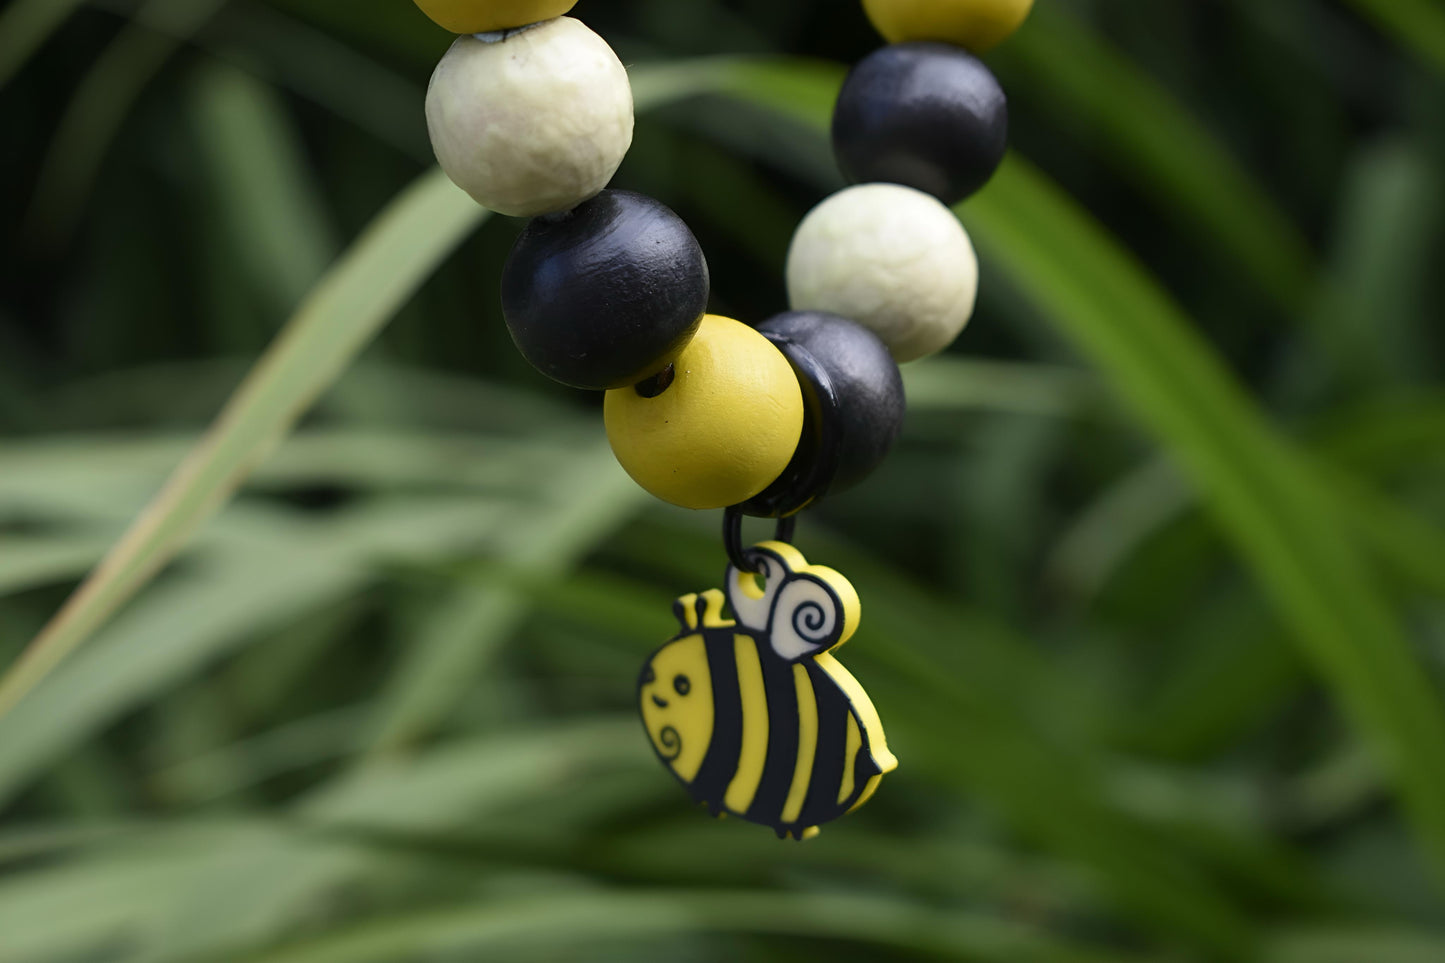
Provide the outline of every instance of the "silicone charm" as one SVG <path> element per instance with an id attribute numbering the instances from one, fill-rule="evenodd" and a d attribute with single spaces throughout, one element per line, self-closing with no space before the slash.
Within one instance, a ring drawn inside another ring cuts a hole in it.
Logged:
<path id="1" fill-rule="evenodd" d="M 853 182 L 892 182 L 923 190 L 951 207 L 983 186 L 996 170 L 1006 151 L 1008 119 L 1006 96 L 994 76 L 982 62 L 964 50 L 942 43 L 902 43 L 877 50 L 852 68 L 839 96 L 832 123 L 832 138 L 836 156 L 845 175 Z"/>
<path id="2" fill-rule="evenodd" d="M 471 34 L 506 30 L 558 17 L 568 12 L 575 4 L 576 0 L 415 0 L 419 8 L 436 23 L 445 29 L 458 34 Z"/>
<path id="3" fill-rule="evenodd" d="M 772 540 L 755 546 L 748 555 L 766 578 L 763 588 L 755 576 L 730 565 L 726 574 L 727 597 L 737 621 L 723 618 L 724 594 L 716 589 L 679 598 L 674 607 L 681 626 L 679 634 L 653 654 L 639 676 L 639 703 L 644 726 L 658 756 L 694 798 L 716 815 L 730 813 L 799 840 L 816 835 L 819 826 L 856 808 L 871 798 L 883 775 L 896 768 L 875 707 L 857 680 L 829 653 L 855 633 L 861 608 L 853 586 L 834 569 L 810 565 L 794 547 Z"/>
<path id="4" fill-rule="evenodd" d="M 742 506 L 744 513 L 766 517 L 788 516 L 816 502 L 826 493 L 843 491 L 863 480 L 882 462 L 901 432 L 906 405 L 902 376 L 884 344 L 873 332 L 845 318 L 821 312 L 786 312 L 759 324 L 757 330 L 774 343 L 791 363 L 803 389 L 805 423 L 802 440 L 787 468 L 768 489 Z"/>
<path id="5" fill-rule="evenodd" d="M 531 221 L 514 246 L 502 276 L 502 304 L 507 325 L 520 352 L 545 375 L 570 386 L 598 391 L 629 386 L 657 373 L 685 347 L 701 323 L 709 295 L 709 272 L 702 250 L 686 224 L 665 205 L 641 194 L 607 190 L 568 213 Z"/>
<path id="6" fill-rule="evenodd" d="M 1011 35 L 1026 20 L 1034 0 L 862 0 L 865 12 L 877 30 L 891 43 L 918 40 L 937 40 L 965 47 L 977 53 L 986 51 Z"/>
<path id="7" fill-rule="evenodd" d="M 620 464 L 639 485 L 660 499 L 685 508 L 706 509 L 729 507 L 758 495 L 782 473 L 798 447 L 803 427 L 803 400 L 798 380 L 784 355 L 759 332 L 732 319 L 707 314 L 689 345 L 658 377 L 638 385 L 609 391 L 604 398 L 604 417 L 608 439 Z"/>
<path id="8" fill-rule="evenodd" d="M 482 206 L 511 216 L 531 216 L 567 210 L 601 191 L 616 172 L 632 141 L 634 119 L 632 94 L 626 70 L 604 40 L 576 19 L 560 17 L 491 41 L 463 35 L 456 40 L 435 69 L 426 97 L 426 115 L 433 148 L 440 166 L 454 182 Z"/>
<path id="9" fill-rule="evenodd" d="M 941 351 L 957 337 L 972 315 L 977 291 L 978 267 L 971 241 L 953 213 L 932 196 L 908 187 L 891 184 L 868 184 L 851 187 L 828 198 L 807 215 L 795 234 L 788 254 L 786 276 L 791 305 L 796 310 L 824 311 L 852 319 L 878 334 L 899 364 Z"/>

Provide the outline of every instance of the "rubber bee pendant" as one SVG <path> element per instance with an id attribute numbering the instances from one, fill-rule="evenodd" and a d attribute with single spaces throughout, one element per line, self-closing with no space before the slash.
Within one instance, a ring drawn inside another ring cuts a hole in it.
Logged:
<path id="1" fill-rule="evenodd" d="M 779 837 L 810 838 L 820 826 L 863 804 L 898 762 L 888 749 L 878 714 L 864 689 L 829 652 L 851 638 L 860 620 L 860 603 L 851 583 L 831 568 L 810 565 L 792 545 L 769 540 L 748 552 L 763 578 L 730 566 L 726 574 L 727 597 L 737 621 L 723 618 L 724 594 L 716 589 L 679 598 L 674 606 L 682 631 L 653 654 L 639 677 L 639 701 L 643 722 L 657 755 L 692 795 L 715 815 L 727 813 L 773 828 Z"/>

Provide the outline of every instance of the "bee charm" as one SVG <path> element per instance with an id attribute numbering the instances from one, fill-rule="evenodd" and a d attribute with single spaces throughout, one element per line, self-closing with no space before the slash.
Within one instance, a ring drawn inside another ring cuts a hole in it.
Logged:
<path id="1" fill-rule="evenodd" d="M 716 815 L 730 813 L 800 840 L 817 834 L 819 826 L 865 803 L 897 761 L 888 749 L 878 714 L 860 683 L 829 653 L 852 637 L 860 619 L 860 603 L 851 583 L 831 568 L 810 565 L 792 545 L 770 540 L 754 547 L 749 554 L 766 580 L 730 565 L 726 575 L 727 597 L 737 621 L 723 618 L 724 594 L 716 589 L 679 598 L 674 606 L 681 632 L 652 655 L 639 677 L 639 703 L 643 722 L 656 753 L 692 796 Z"/>

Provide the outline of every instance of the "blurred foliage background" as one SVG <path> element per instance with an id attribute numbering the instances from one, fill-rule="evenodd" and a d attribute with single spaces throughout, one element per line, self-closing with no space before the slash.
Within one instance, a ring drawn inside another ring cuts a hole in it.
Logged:
<path id="1" fill-rule="evenodd" d="M 630 706 L 637 665 L 670 630 L 669 600 L 720 578 L 719 518 L 652 505 L 611 462 L 595 397 L 552 387 L 516 357 L 498 314 L 497 278 L 519 222 L 484 216 L 431 169 L 421 95 L 448 39 L 404 0 L 11 0 L 0 11 L 0 225 L 0 662 L 12 664 L 112 544 L 111 560 L 0 687 L 0 961 L 41 961 L 866 960 L 1418 962 L 1445 960 L 1445 529 L 1441 303 L 1445 256 L 1445 9 L 1435 0 L 1043 0 L 1024 30 L 988 58 L 1011 95 L 1014 153 L 989 188 L 959 209 L 982 254 L 979 314 L 949 356 L 910 367 L 906 438 L 876 478 L 803 519 L 799 546 L 850 575 L 865 599 L 864 627 L 844 655 L 880 707 L 901 766 L 870 805 L 804 845 L 696 813 L 653 759 Z M 583 0 L 577 10 L 631 65 L 641 112 L 635 146 L 616 184 L 656 195 L 689 220 L 713 264 L 714 310 L 757 321 L 784 307 L 781 264 L 793 226 L 838 180 L 823 133 L 842 68 L 878 44 L 856 4 L 803 0 Z"/>

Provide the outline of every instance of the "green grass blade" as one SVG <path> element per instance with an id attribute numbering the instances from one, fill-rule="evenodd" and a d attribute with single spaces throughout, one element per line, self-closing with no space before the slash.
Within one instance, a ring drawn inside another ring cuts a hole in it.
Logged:
<path id="1" fill-rule="evenodd" d="M 503 958 L 521 948 L 579 948 L 598 940 L 643 940 L 678 934 L 732 932 L 826 938 L 972 960 L 1029 963 L 1124 963 L 1137 958 L 1120 951 L 1091 951 L 1041 934 L 1034 929 L 978 914 L 936 910 L 892 898 L 757 891 L 643 891 L 623 893 L 559 892 L 540 898 L 494 900 L 362 924 L 312 941 L 243 958 L 253 963 L 365 963 L 450 954 L 468 958 Z"/>
<path id="2" fill-rule="evenodd" d="M 249 284 L 262 295 L 262 303 L 277 309 L 279 315 L 301 301 L 334 258 L 336 246 L 330 232 L 328 215 L 319 199 L 324 196 L 306 164 L 305 148 L 282 103 L 270 87 L 231 67 L 211 66 L 201 72 L 191 101 L 192 119 L 209 173 L 210 202 L 216 218 L 225 226 L 244 265 Z"/>
<path id="3" fill-rule="evenodd" d="M 355 876 L 364 860 L 353 848 L 304 837 L 283 827 L 256 820 L 214 819 L 139 829 L 79 850 L 68 858 L 13 874 L 0 885 L 0 929 L 7 937 L 0 945 L 0 963 L 98 959 L 135 962 L 215 957 L 216 951 L 266 943 L 307 916 L 307 901 Z"/>
<path id="4" fill-rule="evenodd" d="M 585 772 L 627 767 L 636 773 L 645 773 L 650 763 L 646 744 L 639 742 L 638 725 L 633 717 L 591 717 L 447 743 L 414 757 L 400 756 L 357 769 L 321 787 L 295 808 L 295 816 L 310 826 L 422 831 L 467 825 L 485 814 L 515 803 L 564 790 L 569 780 Z"/>
<path id="5" fill-rule="evenodd" d="M 8 864 L 29 861 L 41 857 L 47 858 L 64 853 L 84 850 L 95 845 L 129 833 L 139 825 L 124 821 L 104 821 L 78 823 L 71 821 L 24 825 L 8 828 L 0 837 L 0 867 L 10 868 Z"/>
<path id="6" fill-rule="evenodd" d="M 0 543 L 0 596 L 74 578 L 90 568 L 104 552 L 109 544 L 97 535 L 65 535 L 61 536 L 7 536 Z"/>
<path id="7" fill-rule="evenodd" d="M 1081 369 L 1032 363 L 1014 363 L 942 355 L 903 368 L 906 393 L 910 410 L 944 412 L 980 410 L 1003 413 L 1074 417 L 1100 407 L 1106 399 L 1099 380 Z"/>
<path id="8" fill-rule="evenodd" d="M 448 715 L 464 695 L 481 666 L 512 633 L 534 604 L 531 594 L 498 578 L 479 584 L 465 584 L 450 595 L 406 651 L 378 705 L 374 748 L 381 752 L 396 750 L 426 733 Z M 645 496 L 618 467 L 606 443 L 582 448 L 567 466 L 559 468 L 553 496 L 532 512 L 519 513 L 500 540 L 497 553 L 509 570 L 528 580 L 553 580 L 564 574 L 644 502 Z"/>
<path id="9" fill-rule="evenodd" d="M 65 112 L 46 156 L 28 214 L 29 232 L 54 245 L 66 239 L 80 217 L 111 144 L 118 135 L 133 106 L 184 41 L 214 15 L 226 0 L 149 0 L 136 16 L 166 25 L 163 33 L 134 22 L 127 24 L 89 68 Z"/>
<path id="10" fill-rule="evenodd" d="M 329 484 L 367 492 L 425 488 L 525 496 L 536 491 L 535 480 L 575 465 L 576 452 L 552 433 L 535 439 L 498 437 L 483 429 L 467 433 L 337 427 L 302 431 L 292 436 L 249 478 L 253 487 L 282 490 Z M 195 436 L 82 434 L 8 443 L 0 454 L 0 514 L 73 521 L 134 512 L 135 502 L 163 481 L 167 472 L 195 445 Z M 498 400 L 498 394 L 474 394 L 455 397 Z"/>
<path id="11" fill-rule="evenodd" d="M 177 900 L 191 882 L 173 854 L 155 855 L 144 868 L 134 862 L 84 856 L 41 871 L 10 875 L 0 887 L 0 924 L 6 935 L 0 946 L 0 963 L 20 963 L 81 958 L 112 939 L 135 937 L 135 920 L 159 900 Z M 67 918 L 65 926 L 56 926 L 56 919 Z"/>
<path id="12" fill-rule="evenodd" d="M 346 756 L 356 747 L 365 716 L 362 707 L 348 707 L 301 719 L 203 753 L 190 755 L 158 770 L 153 778 L 157 794 L 194 804 L 207 802 L 252 788 L 271 778 Z"/>
<path id="13" fill-rule="evenodd" d="M 1348 0 L 1351 6 L 1390 35 L 1401 45 L 1412 51 L 1436 70 L 1445 73 L 1445 7 L 1436 0 Z"/>
<path id="14" fill-rule="evenodd" d="M 306 301 L 227 406 L 205 439 L 188 457 L 141 516 L 0 683 L 0 715 L 8 711 L 49 670 L 96 629 L 176 552 L 193 531 L 228 498 L 259 460 L 274 447 L 317 396 L 331 384 L 392 315 L 486 214 L 435 169 L 410 186 L 381 214 Z"/>
<path id="15" fill-rule="evenodd" d="M 507 504 L 435 495 L 418 504 L 396 498 L 305 525 L 290 516 L 238 507 L 218 522 L 244 534 L 245 541 L 205 559 L 156 588 L 105 628 L 90 646 L 48 678 L 0 722 L 0 800 L 7 799 L 58 758 L 122 714 L 144 704 L 179 681 L 261 636 L 265 631 L 351 596 L 377 577 L 380 565 L 423 559 L 435 562 L 478 550 L 512 509 Z"/>
<path id="16" fill-rule="evenodd" d="M 1445 773 L 1435 763 L 1445 732 L 1440 700 L 1361 560 L 1312 465 L 1276 433 L 1172 301 L 1085 214 L 1023 161 L 1008 161 L 988 190 L 967 205 L 963 212 L 984 252 L 1034 298 L 1105 374 L 1120 395 L 1184 467 L 1302 646 L 1356 723 L 1371 736 L 1389 764 L 1416 825 L 1439 865 L 1445 870 Z"/>
<path id="17" fill-rule="evenodd" d="M 1432 375 L 1432 346 L 1428 343 L 1430 292 L 1437 260 L 1433 253 L 1445 195 L 1437 165 L 1418 147 L 1408 142 L 1386 141 L 1358 150 L 1344 179 L 1330 249 L 1329 266 L 1313 314 L 1344 374 L 1353 376 L 1351 384 L 1381 388 L 1428 381 Z"/>
<path id="18" fill-rule="evenodd" d="M 1081 125 L 1089 145 L 1097 143 L 1140 190 L 1156 196 L 1160 215 L 1178 220 L 1180 230 L 1201 235 L 1201 247 L 1246 274 L 1290 315 L 1301 309 L 1312 287 L 1315 260 L 1301 232 L 1205 126 L 1162 86 L 1075 17 L 1050 4 L 1040 4 L 1014 41 L 998 50 L 1006 79 L 1038 88 L 1034 106 L 1040 110 L 1056 109 L 1063 123 Z"/>
<path id="19" fill-rule="evenodd" d="M 1445 534 L 1440 528 L 1355 478 L 1340 473 L 1331 477 L 1332 493 L 1341 517 L 1348 518 L 1364 544 L 1368 545 L 1380 559 L 1414 586 L 1439 598 L 1445 598 Z"/>
<path id="20" fill-rule="evenodd" d="M 269 75 L 273 82 L 315 103 L 419 163 L 432 163 L 433 157 L 424 119 L 416 105 L 425 100 L 424 76 L 404 74 L 351 45 L 334 33 L 300 21 L 271 5 L 233 5 L 217 18 L 214 28 L 199 35 L 199 44 L 222 55 L 238 51 Z"/>
<path id="21" fill-rule="evenodd" d="M 70 16 L 84 4 L 84 0 L 15 0 L 0 15 L 0 88 L 4 87 L 21 67 Z"/>
<path id="22" fill-rule="evenodd" d="M 1122 475 L 1087 508 L 1079 513 L 1057 541 L 1046 563 L 1045 572 L 1050 584 L 1068 592 L 1075 599 L 1086 602 L 1097 597 L 1134 553 L 1166 524 L 1193 508 L 1198 499 L 1170 461 L 1153 458 Z"/>
<path id="23" fill-rule="evenodd" d="M 1288 931 L 1278 936 L 1264 957 L 1265 963 L 1388 963 L 1434 963 L 1445 958 L 1445 936 L 1432 932 L 1365 926 L 1351 928 L 1341 927 L 1310 930 Z"/>

